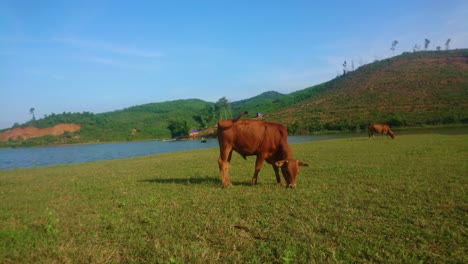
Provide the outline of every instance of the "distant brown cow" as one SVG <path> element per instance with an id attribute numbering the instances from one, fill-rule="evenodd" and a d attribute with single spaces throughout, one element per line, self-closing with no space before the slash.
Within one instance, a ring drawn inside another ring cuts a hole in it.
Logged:
<path id="1" fill-rule="evenodd" d="M 242 112 L 236 119 L 219 121 L 217 130 L 220 153 L 218 163 L 220 170 L 220 175 L 223 187 L 227 187 L 231 185 L 229 171 L 229 163 L 231 159 L 233 150 L 239 153 L 244 159 L 248 156 L 256 155 L 255 171 L 252 180 L 252 185 L 257 184 L 257 177 L 262 165 L 265 160 L 272 165 L 278 184 L 281 184 L 281 178 L 279 174 L 279 168 L 281 168 L 282 173 L 288 187 L 295 188 L 296 184 L 295 181 L 299 166 L 308 166 L 308 164 L 302 162 L 294 159 L 290 148 L 287 141 L 287 129 L 281 124 L 265 122 L 255 119 L 240 120 L 241 117 L 248 112 Z"/>
<path id="2" fill-rule="evenodd" d="M 395 135 L 393 131 L 390 129 L 389 125 L 385 124 L 373 124 L 368 126 L 368 131 L 369 139 L 374 138 L 374 133 L 385 135 L 389 135 L 393 140 L 395 136 Z"/>

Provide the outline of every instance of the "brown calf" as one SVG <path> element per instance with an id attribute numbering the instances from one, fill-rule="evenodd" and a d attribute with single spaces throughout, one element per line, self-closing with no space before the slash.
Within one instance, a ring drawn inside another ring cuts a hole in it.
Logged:
<path id="1" fill-rule="evenodd" d="M 368 126 L 368 131 L 369 139 L 374 138 L 374 133 L 385 135 L 389 135 L 393 140 L 395 136 L 395 135 L 393 131 L 390 129 L 389 125 L 385 124 L 373 124 Z"/>
<path id="2" fill-rule="evenodd" d="M 293 188 L 297 185 L 295 181 L 299 166 L 308 166 L 308 164 L 302 162 L 294 159 L 290 148 L 287 141 L 287 130 L 283 125 L 275 123 L 264 122 L 259 120 L 253 119 L 240 120 L 241 116 L 248 113 L 243 111 L 236 119 L 219 121 L 217 130 L 220 150 L 220 154 L 218 162 L 222 184 L 225 188 L 231 185 L 229 171 L 229 163 L 231 159 L 233 149 L 245 159 L 247 156 L 256 155 L 255 171 L 252 180 L 252 185 L 256 185 L 258 174 L 264 161 L 272 165 L 278 184 L 281 184 L 281 178 L 279 174 L 280 167 L 287 186 Z"/>

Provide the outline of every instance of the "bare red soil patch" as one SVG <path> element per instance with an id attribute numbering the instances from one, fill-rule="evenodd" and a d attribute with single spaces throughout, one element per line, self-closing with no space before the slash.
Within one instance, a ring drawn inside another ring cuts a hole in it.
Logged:
<path id="1" fill-rule="evenodd" d="M 76 131 L 81 129 L 81 125 L 77 124 L 59 124 L 52 127 L 44 128 L 31 127 L 21 128 L 16 128 L 8 130 L 0 134 L 0 142 L 6 142 L 11 138 L 16 141 L 20 135 L 24 139 L 40 137 L 49 135 L 56 136 L 64 134 L 67 131 L 72 133 Z"/>

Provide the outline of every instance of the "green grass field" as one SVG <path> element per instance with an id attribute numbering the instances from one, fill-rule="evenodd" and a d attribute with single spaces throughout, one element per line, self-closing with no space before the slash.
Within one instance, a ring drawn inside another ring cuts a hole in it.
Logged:
<path id="1" fill-rule="evenodd" d="M 297 188 L 293 190 L 277 186 L 273 170 L 266 163 L 259 175 L 259 186 L 250 186 L 255 158 L 250 156 L 246 162 L 237 154 L 233 155 L 231 170 L 233 187 L 224 190 L 220 185 L 217 162 L 218 150 L 212 149 L 156 155 L 130 159 L 40 168 L 0 171 L 0 263 L 9 263 L 285 263 L 467 263 L 468 234 L 467 229 L 468 135 L 452 135 L 429 134 L 399 136 L 394 140 L 379 137 L 372 141 L 365 137 L 293 144 L 292 148 L 296 158 L 309 163 L 311 167 L 302 167 L 297 179 Z"/>

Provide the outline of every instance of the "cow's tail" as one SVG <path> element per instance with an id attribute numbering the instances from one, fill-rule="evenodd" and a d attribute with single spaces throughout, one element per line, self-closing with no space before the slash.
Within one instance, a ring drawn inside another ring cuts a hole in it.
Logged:
<path id="1" fill-rule="evenodd" d="M 233 123 L 237 122 L 242 116 L 248 114 L 248 112 L 246 111 L 244 111 L 240 113 L 236 118 L 232 120 Z"/>
<path id="2" fill-rule="evenodd" d="M 236 122 L 244 115 L 248 114 L 248 112 L 246 111 L 242 111 L 235 119 L 229 120 L 221 120 L 218 122 L 218 131 L 220 131 L 219 129 L 227 129 L 233 125 Z"/>

